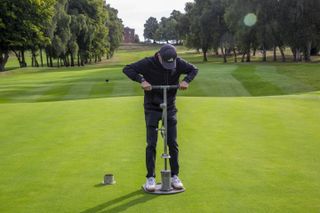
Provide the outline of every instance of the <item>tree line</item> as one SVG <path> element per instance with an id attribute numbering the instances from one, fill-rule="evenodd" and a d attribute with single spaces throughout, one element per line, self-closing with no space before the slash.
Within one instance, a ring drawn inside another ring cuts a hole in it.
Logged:
<path id="1" fill-rule="evenodd" d="M 30 51 L 32 60 L 31 66 L 44 66 L 44 61 L 46 61 L 47 66 L 51 67 L 55 64 L 58 66 L 83 66 L 88 63 L 101 61 L 102 57 L 107 56 L 108 58 L 112 57 L 114 52 L 119 46 L 123 36 L 123 27 L 122 20 L 118 18 L 118 11 L 106 4 L 104 0 L 29 0 L 25 1 L 17 0 L 1 0 L 0 7 L 0 71 L 3 71 L 10 55 L 9 53 L 13 52 L 17 58 L 21 67 L 26 67 L 25 52 Z"/>
<path id="2" fill-rule="evenodd" d="M 262 54 L 262 60 L 267 62 L 267 50 L 273 50 L 273 60 L 278 61 L 277 51 L 280 51 L 280 57 L 283 62 L 287 60 L 285 53 L 286 47 L 291 49 L 293 61 L 310 61 L 311 54 L 318 54 L 320 46 L 320 0 L 208 0 L 194 0 L 196 1 L 186 3 L 184 13 L 174 10 L 169 17 L 163 17 L 159 22 L 155 17 L 151 17 L 145 22 L 144 36 L 146 40 L 151 40 L 155 42 L 169 42 L 184 43 L 187 47 L 196 49 L 203 52 L 203 60 L 207 62 L 207 54 L 211 49 L 215 54 L 223 56 L 224 62 L 227 62 L 227 56 L 233 56 L 236 63 L 240 54 L 241 61 L 251 62 L 251 57 L 259 50 Z"/>

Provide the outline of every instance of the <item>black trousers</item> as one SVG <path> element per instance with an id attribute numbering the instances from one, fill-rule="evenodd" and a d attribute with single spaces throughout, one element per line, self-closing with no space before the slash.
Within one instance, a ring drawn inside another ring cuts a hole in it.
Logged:
<path id="1" fill-rule="evenodd" d="M 157 144 L 158 132 L 157 130 L 159 123 L 162 119 L 162 112 L 156 111 L 149 111 L 145 110 L 146 130 L 147 131 L 146 138 L 147 142 L 146 153 L 146 161 L 147 173 L 146 177 L 155 177 L 156 148 Z M 179 151 L 177 141 L 177 127 L 176 110 L 168 111 L 167 126 L 168 124 L 167 131 L 167 141 L 169 149 L 169 153 L 171 157 L 169 161 L 171 170 L 171 175 L 179 175 L 179 160 L 178 162 Z"/>

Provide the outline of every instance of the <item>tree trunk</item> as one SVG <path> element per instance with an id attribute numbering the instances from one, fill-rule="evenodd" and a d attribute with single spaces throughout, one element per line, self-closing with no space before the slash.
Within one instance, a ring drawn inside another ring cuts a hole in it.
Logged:
<path id="1" fill-rule="evenodd" d="M 15 54 L 19 62 L 20 68 L 26 67 L 26 64 L 24 58 L 24 51 L 22 50 L 20 51 L 12 50 Z"/>
<path id="2" fill-rule="evenodd" d="M 9 57 L 9 51 L 3 51 L 5 52 L 0 51 L 0 72 L 5 71 L 5 64 L 6 64 Z"/>
<path id="3" fill-rule="evenodd" d="M 233 48 L 234 60 L 235 63 L 237 63 L 237 53 L 235 48 Z"/>
<path id="4" fill-rule="evenodd" d="M 53 63 L 52 56 L 50 53 L 49 57 L 50 61 L 50 67 L 53 67 Z"/>
<path id="5" fill-rule="evenodd" d="M 215 56 L 219 56 L 218 48 L 216 48 L 215 50 L 214 48 Z"/>
<path id="6" fill-rule="evenodd" d="M 0 59 L 1 63 L 0 61 L 0 72 L 1 72 L 5 71 L 5 63 L 2 62 L 2 59 Z"/>
<path id="7" fill-rule="evenodd" d="M 268 61 L 267 60 L 266 50 L 264 46 L 262 51 L 263 53 L 263 57 L 262 61 L 264 62 Z"/>
<path id="8" fill-rule="evenodd" d="M 46 49 L 45 53 L 46 51 L 46 59 L 47 67 L 49 67 L 49 62 L 48 51 Z"/>
<path id="9" fill-rule="evenodd" d="M 203 62 L 207 62 L 208 61 L 207 56 L 207 51 L 203 51 Z"/>
<path id="10" fill-rule="evenodd" d="M 34 67 L 34 61 L 33 52 L 31 55 L 31 60 L 32 58 L 31 62 L 31 66 Z"/>
<path id="11" fill-rule="evenodd" d="M 66 55 L 63 56 L 61 61 L 62 65 L 63 66 L 67 67 L 67 64 Z"/>
<path id="12" fill-rule="evenodd" d="M 310 62 L 311 60 L 311 54 L 312 42 L 310 41 L 308 41 L 306 45 L 306 49 L 304 55 L 304 59 L 306 62 Z"/>
<path id="13" fill-rule="evenodd" d="M 69 57 L 69 55 L 66 55 L 65 58 L 67 68 L 68 67 L 70 66 Z"/>
<path id="14" fill-rule="evenodd" d="M 66 55 L 66 66 L 69 67 L 70 65 L 69 55 Z"/>
<path id="15" fill-rule="evenodd" d="M 285 62 L 286 60 L 286 59 L 283 48 L 280 46 L 279 45 L 280 54 L 281 52 L 282 62 Z"/>
<path id="16" fill-rule="evenodd" d="M 71 66 L 74 67 L 74 57 L 73 53 L 70 54 L 71 60 Z"/>
<path id="17" fill-rule="evenodd" d="M 221 52 L 223 56 L 224 63 L 227 63 L 226 50 L 225 51 L 223 47 L 221 47 Z"/>
<path id="18" fill-rule="evenodd" d="M 34 55 L 35 65 L 37 67 L 39 67 L 39 64 L 37 60 L 36 54 Z"/>
<path id="19" fill-rule="evenodd" d="M 40 57 L 41 67 L 43 67 L 43 61 L 42 48 L 40 48 Z"/>
<path id="20" fill-rule="evenodd" d="M 247 51 L 246 63 L 247 62 L 251 62 L 251 54 L 250 47 Z"/>
<path id="21" fill-rule="evenodd" d="M 241 62 L 244 62 L 245 57 L 246 53 L 244 52 L 242 56 Z"/>
<path id="22" fill-rule="evenodd" d="M 77 61 L 78 66 L 80 66 L 80 52 L 78 52 Z"/>
<path id="23" fill-rule="evenodd" d="M 274 45 L 273 52 L 273 61 L 277 61 L 277 53 L 276 50 L 277 52 L 277 47 L 275 46 Z"/>
<path id="24" fill-rule="evenodd" d="M 293 56 L 293 61 L 296 62 L 297 61 L 297 57 L 296 50 L 295 48 L 291 48 L 291 49 Z"/>
<path id="25" fill-rule="evenodd" d="M 24 50 L 21 50 L 22 63 L 21 61 L 22 65 L 22 67 L 27 67 L 27 62 L 26 64 L 25 57 Z"/>
<path id="26" fill-rule="evenodd" d="M 296 61 L 302 61 L 301 52 L 300 54 L 300 49 L 298 48 L 297 47 L 295 51 L 296 57 L 295 55 Z"/>
<path id="27" fill-rule="evenodd" d="M 32 56 L 32 66 L 37 67 L 39 67 L 39 64 L 36 57 L 36 51 L 35 50 L 31 50 Z"/>

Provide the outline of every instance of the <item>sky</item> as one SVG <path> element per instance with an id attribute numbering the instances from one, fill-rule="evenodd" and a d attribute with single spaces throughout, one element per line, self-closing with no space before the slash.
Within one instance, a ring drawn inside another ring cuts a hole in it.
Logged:
<path id="1" fill-rule="evenodd" d="M 144 40 L 143 35 L 144 25 L 147 19 L 151 16 L 155 17 L 159 22 L 162 17 L 169 17 L 171 12 L 175 9 L 180 11 L 184 12 L 185 2 L 190 2 L 193 0 L 106 0 L 107 4 L 110 4 L 114 8 L 118 10 L 118 15 L 122 20 L 125 27 L 134 28 L 139 37 L 142 42 Z"/>

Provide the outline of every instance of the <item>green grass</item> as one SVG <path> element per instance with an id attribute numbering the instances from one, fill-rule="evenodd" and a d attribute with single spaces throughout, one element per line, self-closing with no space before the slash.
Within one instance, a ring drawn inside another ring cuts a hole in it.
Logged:
<path id="1" fill-rule="evenodd" d="M 178 138 L 180 147 L 181 177 L 187 190 L 182 194 L 170 196 L 155 196 L 143 193 L 140 188 L 145 179 L 145 128 L 142 105 L 143 93 L 137 84 L 128 80 L 121 72 L 122 65 L 154 53 L 153 49 L 120 51 L 113 60 L 106 63 L 79 68 L 60 69 L 34 68 L 14 70 L 0 75 L 0 212 L 166 212 L 318 212 L 320 208 L 320 135 L 319 131 L 320 109 L 319 64 L 264 63 L 242 64 L 221 64 L 214 60 L 205 64 L 199 62 L 194 54 L 181 54 L 195 63 L 200 69 L 198 78 L 192 83 L 189 91 L 178 93 Z M 113 173 L 117 182 L 114 186 L 100 186 L 104 173 Z M 160 157 L 162 148 L 159 140 L 157 176 L 164 165 Z"/>

